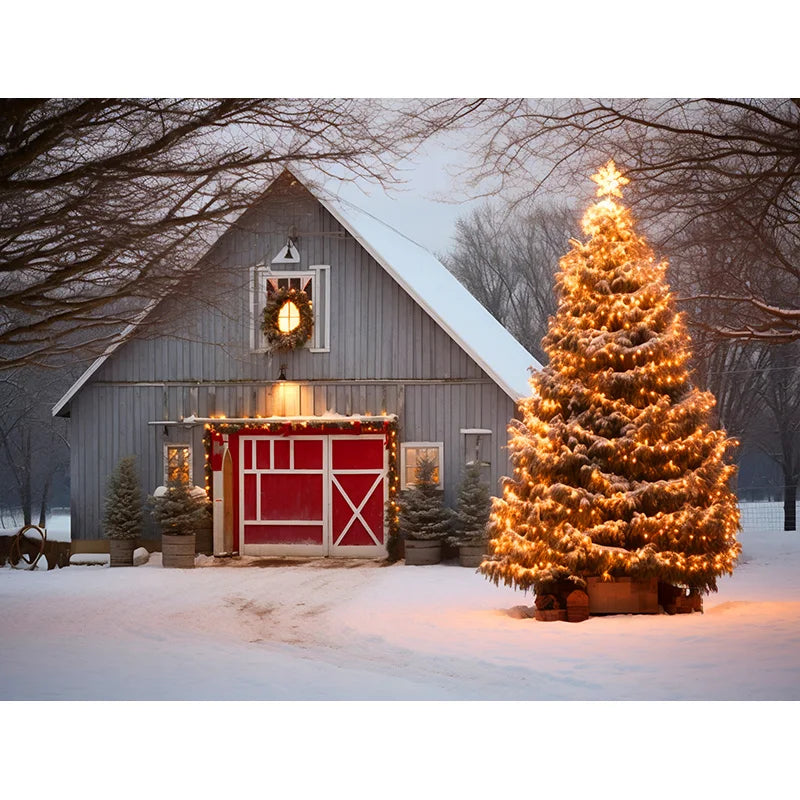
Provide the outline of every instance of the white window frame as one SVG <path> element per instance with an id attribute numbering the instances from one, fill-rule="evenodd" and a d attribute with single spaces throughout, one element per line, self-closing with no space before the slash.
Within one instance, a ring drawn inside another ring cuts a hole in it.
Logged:
<path id="1" fill-rule="evenodd" d="M 251 351 L 266 353 L 270 351 L 261 328 L 263 312 L 266 305 L 267 283 L 269 279 L 310 278 L 312 282 L 312 306 L 314 317 L 314 329 L 311 337 L 303 347 L 313 353 L 330 353 L 330 294 L 329 265 L 318 264 L 302 270 L 274 270 L 264 265 L 251 268 L 250 295 L 251 323 L 250 327 Z M 319 324 L 320 317 L 324 317 L 324 326 Z"/>
<path id="2" fill-rule="evenodd" d="M 437 488 L 441 490 L 444 488 L 444 473 L 443 442 L 401 442 L 400 463 L 401 490 L 404 490 L 415 484 L 406 481 L 407 449 L 422 448 L 438 449 L 438 479 Z"/>
<path id="3" fill-rule="evenodd" d="M 163 485 L 167 486 L 168 482 L 169 452 L 169 448 L 186 448 L 188 452 L 189 482 L 189 487 L 194 486 L 193 465 L 193 451 L 191 443 L 177 442 L 165 442 L 163 448 Z"/>

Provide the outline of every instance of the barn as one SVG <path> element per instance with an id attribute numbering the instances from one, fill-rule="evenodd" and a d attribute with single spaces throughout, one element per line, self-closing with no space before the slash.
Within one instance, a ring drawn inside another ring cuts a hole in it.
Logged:
<path id="1" fill-rule="evenodd" d="M 56 404 L 52 414 L 70 418 L 72 539 L 88 545 L 101 539 L 104 497 L 108 477 L 121 457 L 136 455 L 143 489 L 148 492 L 172 479 L 206 487 L 213 502 L 213 549 L 216 554 L 378 557 L 386 554 L 385 504 L 413 482 L 416 463 L 423 454 L 436 459 L 436 477 L 447 503 L 453 506 L 464 464 L 477 460 L 492 491 L 509 468 L 505 446 L 507 422 L 516 414 L 516 401 L 528 393 L 528 369 L 541 366 L 427 250 L 360 208 L 321 190 L 311 191 L 295 174 L 284 170 L 256 204 L 233 223 L 198 263 L 197 277 L 153 304 L 116 344 L 95 361 Z M 143 538 L 157 536 L 150 527 Z"/>

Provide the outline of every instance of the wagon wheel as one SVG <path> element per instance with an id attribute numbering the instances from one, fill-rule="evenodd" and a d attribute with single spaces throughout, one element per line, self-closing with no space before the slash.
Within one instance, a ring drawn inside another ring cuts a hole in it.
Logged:
<path id="1" fill-rule="evenodd" d="M 46 539 L 46 531 L 36 525 L 30 524 L 23 527 L 13 539 L 10 552 L 10 561 L 16 568 L 20 560 L 27 564 L 27 569 L 33 570 L 44 552 Z M 26 554 L 22 553 L 21 545 L 22 539 L 25 533 L 30 530 L 34 530 L 41 538 L 39 551 L 32 559 Z"/>

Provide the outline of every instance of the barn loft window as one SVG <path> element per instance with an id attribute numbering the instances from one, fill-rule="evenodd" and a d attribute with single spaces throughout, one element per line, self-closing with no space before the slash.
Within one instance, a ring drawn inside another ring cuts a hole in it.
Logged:
<path id="1" fill-rule="evenodd" d="M 443 442 L 409 442 L 401 444 L 401 490 L 414 485 L 418 461 L 422 458 L 432 458 L 436 466 L 434 473 L 434 480 L 441 489 L 443 485 Z"/>
<path id="2" fill-rule="evenodd" d="M 176 444 L 166 443 L 164 449 L 164 485 L 168 485 L 171 483 L 180 483 L 188 486 L 192 486 L 191 446 L 188 444 Z"/>
<path id="3" fill-rule="evenodd" d="M 263 311 L 269 299 L 278 291 L 284 289 L 302 290 L 307 294 L 314 314 L 314 329 L 311 337 L 305 347 L 312 352 L 329 352 L 330 324 L 327 299 L 329 295 L 328 280 L 329 269 L 327 265 L 317 265 L 304 272 L 275 271 L 267 267 L 258 267 L 253 269 L 252 311 L 251 318 L 251 346 L 253 350 L 263 351 L 267 350 L 266 340 L 261 327 Z M 285 333 L 292 332 L 300 322 L 299 309 L 293 304 L 286 304 L 281 310 L 278 322 L 279 329 Z"/>

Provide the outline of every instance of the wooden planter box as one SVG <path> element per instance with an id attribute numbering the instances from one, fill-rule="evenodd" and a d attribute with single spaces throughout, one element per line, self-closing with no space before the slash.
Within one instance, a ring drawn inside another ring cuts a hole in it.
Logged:
<path id="1" fill-rule="evenodd" d="M 110 566 L 113 567 L 133 566 L 133 552 L 136 547 L 137 542 L 133 539 L 109 539 Z"/>
<path id="2" fill-rule="evenodd" d="M 431 565 L 441 563 L 441 540 L 419 540 L 407 539 L 405 542 L 405 565 Z"/>
<path id="3" fill-rule="evenodd" d="M 461 544 L 458 549 L 459 553 L 459 562 L 460 566 L 465 567 L 477 568 L 482 562 L 485 556 L 486 545 L 482 544 Z"/>
<path id="4" fill-rule="evenodd" d="M 195 548 L 195 534 L 187 535 L 174 535 L 162 534 L 162 566 L 172 568 L 183 568 L 185 569 L 194 568 Z"/>
<path id="5" fill-rule="evenodd" d="M 589 577 L 587 581 L 587 592 L 589 600 L 589 615 L 616 614 L 659 614 L 658 591 L 658 580 L 654 578 L 647 580 L 635 580 L 631 578 L 617 578 L 609 582 L 605 582 L 596 577 Z"/>

